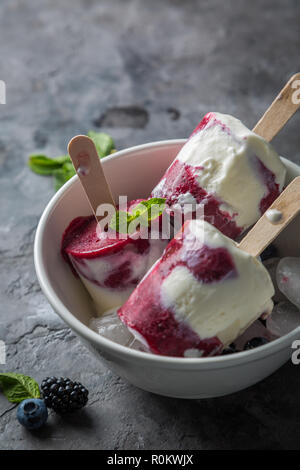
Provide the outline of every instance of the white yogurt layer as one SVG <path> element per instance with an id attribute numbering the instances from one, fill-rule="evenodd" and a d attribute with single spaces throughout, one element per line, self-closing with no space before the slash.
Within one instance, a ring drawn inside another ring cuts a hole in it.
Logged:
<path id="1" fill-rule="evenodd" d="M 237 119 L 231 116 L 218 113 L 213 113 L 218 121 L 225 125 L 225 129 L 219 124 L 210 126 L 194 134 L 183 147 L 177 157 L 180 161 L 193 166 L 202 166 L 203 170 L 197 171 L 197 181 L 201 187 L 223 201 L 222 209 L 227 211 L 232 215 L 236 214 L 234 219 L 238 226 L 246 228 L 255 223 L 261 215 L 260 210 L 260 203 L 262 199 L 268 192 L 255 163 L 256 155 L 268 169 L 273 172 L 281 190 L 284 184 L 286 170 L 279 157 L 269 143 L 251 131 Z"/>
<path id="2" fill-rule="evenodd" d="M 95 307 L 96 312 L 98 316 L 102 316 L 105 312 L 111 309 L 115 309 L 119 307 L 124 304 L 134 290 L 134 286 L 129 288 L 120 290 L 102 287 L 90 281 L 81 275 L 79 274 L 80 278 L 93 300 Z"/>
<path id="3" fill-rule="evenodd" d="M 190 222 L 188 230 L 196 236 L 199 242 L 199 250 L 203 244 L 212 248 L 223 247 L 231 254 L 237 273 L 236 277 L 230 276 L 218 282 L 206 283 L 199 282 L 187 267 L 180 265 L 175 267 L 162 283 L 161 290 L 161 300 L 164 307 L 171 308 L 178 320 L 187 322 L 194 331 L 203 339 L 217 336 L 226 347 L 264 312 L 272 309 L 273 303 L 271 299 L 274 294 L 274 288 L 270 277 L 264 266 L 255 258 L 239 249 L 233 241 L 222 234 L 210 224 L 201 220 L 195 220 Z"/>
<path id="4" fill-rule="evenodd" d="M 139 281 L 161 255 L 168 241 L 166 240 L 155 240 L 149 239 L 150 245 L 149 250 L 143 253 L 136 253 L 129 244 L 122 250 L 115 254 L 107 256 L 100 256 L 93 258 L 82 258 L 78 261 L 75 257 L 68 255 L 76 271 L 92 298 L 96 307 L 97 313 L 100 315 L 107 310 L 118 307 L 126 301 L 134 289 L 135 286 L 134 281 Z M 118 271 L 118 268 L 127 263 L 130 265 L 130 273 L 126 278 L 126 284 L 130 287 L 106 287 L 104 284 L 106 279 L 112 274 Z"/>

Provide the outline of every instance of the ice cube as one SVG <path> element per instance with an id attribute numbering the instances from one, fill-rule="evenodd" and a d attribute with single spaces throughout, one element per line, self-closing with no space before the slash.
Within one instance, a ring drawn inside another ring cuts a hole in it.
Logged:
<path id="1" fill-rule="evenodd" d="M 300 309 L 300 258 L 292 257 L 286 257 L 281 259 L 277 267 L 276 276 L 278 286 L 281 292 L 295 305 Z"/>
<path id="2" fill-rule="evenodd" d="M 89 324 L 90 328 L 95 331 L 102 336 L 121 345 L 129 347 L 136 350 L 145 351 L 146 349 L 143 344 L 141 344 L 121 321 L 118 316 L 115 309 L 106 312 L 100 317 L 92 318 Z"/>
<path id="3" fill-rule="evenodd" d="M 275 305 L 271 315 L 267 318 L 266 323 L 267 328 L 270 332 L 272 334 L 277 337 L 283 336 L 298 327 L 300 327 L 300 312 L 298 308 L 292 303 L 288 301 L 284 301 L 279 303 L 280 304 Z"/>
<path id="4" fill-rule="evenodd" d="M 285 296 L 282 293 L 279 289 L 277 283 L 276 277 L 276 273 L 277 267 L 280 261 L 280 257 L 273 257 L 265 260 L 263 263 L 269 273 L 274 286 L 275 292 L 274 296 L 273 297 L 273 301 L 276 303 L 286 300 Z"/>
<path id="5" fill-rule="evenodd" d="M 240 351 L 244 350 L 244 348 L 245 344 L 253 338 L 256 338 L 261 337 L 266 339 L 270 341 L 275 338 L 273 338 L 273 337 L 267 329 L 262 323 L 260 320 L 257 320 L 249 326 L 242 335 L 239 336 L 234 342 L 234 344 L 237 350 Z"/>
<path id="6" fill-rule="evenodd" d="M 134 339 L 128 347 L 130 347 L 130 349 L 132 349 L 145 352 L 150 352 L 148 348 L 137 339 L 135 337 Z"/>
<path id="7" fill-rule="evenodd" d="M 89 327 L 102 336 L 113 341 L 125 346 L 129 346 L 129 344 L 133 342 L 134 338 L 127 328 L 120 320 L 115 311 L 114 314 L 104 315 L 98 318 L 93 318 L 90 323 Z"/>

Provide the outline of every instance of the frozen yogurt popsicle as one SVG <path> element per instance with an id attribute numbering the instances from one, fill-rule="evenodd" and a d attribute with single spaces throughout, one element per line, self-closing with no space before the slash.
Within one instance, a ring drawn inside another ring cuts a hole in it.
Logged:
<path id="1" fill-rule="evenodd" d="M 205 115 L 164 175 L 152 192 L 152 197 L 164 197 L 168 203 L 181 211 L 184 204 L 204 204 L 204 218 L 226 235 L 234 239 L 250 226 L 254 224 L 278 196 L 283 187 L 285 179 L 285 168 L 278 155 L 273 149 L 268 142 L 248 129 L 237 119 L 232 116 L 211 112 Z"/>
<path id="2" fill-rule="evenodd" d="M 272 297 L 274 293 L 273 284 L 267 271 L 259 260 L 238 248 L 236 243 L 207 222 L 200 220 L 190 220 L 167 246 L 162 256 L 144 277 L 126 302 L 118 311 L 119 317 L 135 336 L 145 344 L 154 353 L 172 356 L 210 356 L 218 354 L 242 333 L 253 322 L 262 315 L 270 313 L 273 306 Z"/>
<path id="3" fill-rule="evenodd" d="M 148 270 L 161 255 L 168 242 L 166 239 L 145 239 L 127 235 L 123 239 L 119 237 L 117 232 L 112 235 L 106 232 L 99 238 L 96 231 L 97 223 L 93 215 L 86 217 L 79 217 L 73 220 L 64 233 L 62 241 L 62 253 L 64 257 L 71 265 L 73 269 L 78 275 L 89 292 L 95 304 L 98 315 L 112 308 L 118 307 L 126 301 L 132 291 Z M 128 212 L 141 201 L 136 199 L 129 204 Z"/>

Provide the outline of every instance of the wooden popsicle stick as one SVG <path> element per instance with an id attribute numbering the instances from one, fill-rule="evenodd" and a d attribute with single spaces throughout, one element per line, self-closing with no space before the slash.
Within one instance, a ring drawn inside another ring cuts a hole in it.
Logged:
<path id="1" fill-rule="evenodd" d="M 292 76 L 280 92 L 253 129 L 254 132 L 270 142 L 279 132 L 288 121 L 300 107 L 300 95 L 297 91 L 300 85 L 300 73 L 297 73 Z"/>
<path id="2" fill-rule="evenodd" d="M 82 135 L 78 135 L 71 139 L 68 145 L 68 150 L 69 154 L 82 185 L 95 217 L 98 222 L 102 217 L 97 216 L 97 210 L 98 206 L 105 203 L 113 205 L 115 208 L 115 203 L 108 183 L 105 176 L 102 165 L 93 142 L 88 136 Z"/>
<path id="3" fill-rule="evenodd" d="M 295 217 L 300 211 L 300 175 L 292 181 L 274 202 L 243 239 L 239 244 L 239 248 L 256 257 L 261 254 L 261 253 L 279 234 Z M 267 215 L 269 211 L 274 209 L 280 212 L 282 216 L 278 222 L 273 223 L 269 220 Z"/>

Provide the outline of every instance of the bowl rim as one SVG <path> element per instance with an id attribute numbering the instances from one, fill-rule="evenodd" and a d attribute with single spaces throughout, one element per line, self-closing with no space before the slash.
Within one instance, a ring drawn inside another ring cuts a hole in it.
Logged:
<path id="1" fill-rule="evenodd" d="M 258 348 L 227 355 L 201 358 L 190 358 L 172 357 L 163 355 L 159 355 L 131 349 L 103 337 L 94 331 L 75 317 L 59 298 L 48 280 L 46 269 L 43 260 L 42 243 L 43 245 L 44 230 L 48 219 L 61 199 L 79 179 L 76 174 L 55 193 L 46 206 L 40 218 L 36 231 L 34 243 L 34 263 L 37 277 L 41 288 L 48 301 L 55 311 L 68 326 L 80 336 L 90 343 L 95 343 L 99 345 L 101 350 L 105 349 L 123 358 L 133 359 L 137 361 L 157 363 L 165 367 L 184 366 L 201 368 L 201 366 L 215 368 L 227 366 L 230 367 L 237 363 L 242 363 L 259 360 L 263 357 L 274 355 L 279 351 L 286 348 L 288 342 L 292 345 L 292 339 L 296 334 L 300 332 L 300 326 L 287 334 L 269 343 Z M 173 145 L 184 144 L 187 139 L 171 139 L 169 140 L 155 141 L 130 147 L 116 152 L 103 160 L 104 167 L 107 161 L 118 159 L 137 151 L 141 151 L 156 147 L 164 147 Z M 298 170 L 300 175 L 300 166 L 281 156 L 282 160 L 286 165 Z"/>

